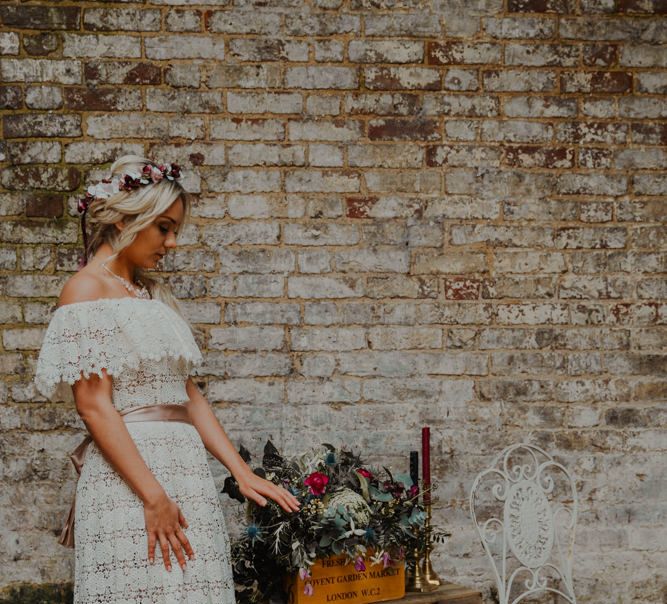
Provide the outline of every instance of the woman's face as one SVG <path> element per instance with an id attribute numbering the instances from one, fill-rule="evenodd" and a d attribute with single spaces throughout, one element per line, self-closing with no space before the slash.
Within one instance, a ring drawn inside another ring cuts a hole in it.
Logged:
<path id="1" fill-rule="evenodd" d="M 165 212 L 156 217 L 154 221 L 138 233 L 131 245 L 124 249 L 122 253 L 135 265 L 143 269 L 155 268 L 160 259 L 171 249 L 177 247 L 176 235 L 183 221 L 184 215 L 184 205 L 180 197 Z"/>

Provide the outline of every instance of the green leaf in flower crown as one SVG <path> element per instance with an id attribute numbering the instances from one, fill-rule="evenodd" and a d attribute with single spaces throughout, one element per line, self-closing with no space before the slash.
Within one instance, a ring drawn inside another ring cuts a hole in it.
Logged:
<path id="1" fill-rule="evenodd" d="M 374 486 L 370 484 L 369 489 L 370 498 L 376 501 L 387 502 L 391 501 L 393 499 L 393 495 L 390 493 L 381 491 Z"/>
<path id="2" fill-rule="evenodd" d="M 333 538 L 328 534 L 324 534 L 321 538 L 319 542 L 319 547 L 321 548 L 325 548 L 330 546 L 333 540 Z"/>

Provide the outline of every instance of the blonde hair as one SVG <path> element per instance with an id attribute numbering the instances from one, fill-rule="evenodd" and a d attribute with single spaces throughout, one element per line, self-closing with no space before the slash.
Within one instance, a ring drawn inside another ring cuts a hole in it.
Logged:
<path id="1" fill-rule="evenodd" d="M 184 206 L 184 219 L 177 233 L 181 231 L 188 218 L 192 200 L 190 195 L 177 180 L 169 180 L 165 178 L 159 182 L 142 186 L 129 191 L 120 191 L 107 198 L 96 198 L 90 204 L 86 213 L 86 221 L 89 226 L 88 246 L 84 253 L 86 259 L 96 253 L 102 243 L 107 243 L 112 247 L 113 253 L 110 259 L 116 256 L 133 242 L 139 232 L 145 228 L 158 216 L 166 211 L 176 200 L 181 199 Z M 177 299 L 166 285 L 143 270 L 138 269 L 136 276 L 148 289 L 152 297 L 166 303 L 182 315 Z M 155 161 L 136 155 L 125 155 L 116 159 L 110 168 L 109 177 L 118 176 L 128 173 L 140 173 L 145 165 L 158 166 Z M 115 223 L 122 220 L 125 226 L 121 231 L 115 227 Z"/>

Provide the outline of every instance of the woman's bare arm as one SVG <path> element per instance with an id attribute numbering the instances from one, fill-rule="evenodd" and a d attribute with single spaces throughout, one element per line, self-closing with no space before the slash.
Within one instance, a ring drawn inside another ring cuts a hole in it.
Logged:
<path id="1" fill-rule="evenodd" d="M 267 503 L 266 496 L 275 501 L 288 512 L 297 511 L 300 505 L 296 497 L 283 488 L 256 475 L 243 460 L 229 439 L 223 428 L 213 412 L 209 403 L 189 377 L 185 385 L 189 400 L 187 404 L 189 415 L 207 450 L 217 459 L 226 466 L 239 484 L 239 488 L 242 494 L 263 506 Z"/>

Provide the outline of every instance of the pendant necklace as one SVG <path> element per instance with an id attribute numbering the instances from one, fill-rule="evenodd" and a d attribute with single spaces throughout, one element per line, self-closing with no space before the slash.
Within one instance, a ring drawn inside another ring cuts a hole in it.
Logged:
<path id="1" fill-rule="evenodd" d="M 152 299 L 148 290 L 142 282 L 137 280 L 139 287 L 126 279 L 115 273 L 109 269 L 106 265 L 106 259 L 101 265 L 106 271 L 116 279 L 121 282 L 128 291 L 133 294 L 138 298 L 145 299 Z"/>

